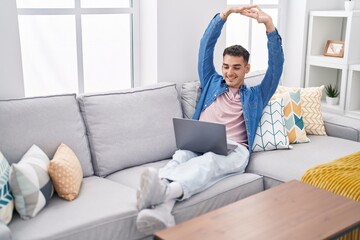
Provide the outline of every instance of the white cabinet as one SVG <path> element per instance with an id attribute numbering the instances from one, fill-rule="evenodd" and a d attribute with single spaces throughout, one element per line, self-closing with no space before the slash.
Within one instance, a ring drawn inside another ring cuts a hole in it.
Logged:
<path id="1" fill-rule="evenodd" d="M 360 55 L 360 11 L 312 11 L 310 14 L 308 36 L 308 43 L 306 59 L 305 87 L 312 87 L 331 84 L 337 87 L 340 92 L 340 99 L 338 105 L 329 105 L 325 103 L 325 92 L 323 98 L 322 110 L 342 114 L 354 116 L 360 119 L 360 99 L 359 95 L 360 87 L 359 73 Z M 343 57 L 324 56 L 325 47 L 328 40 L 340 41 L 344 41 L 344 52 Z"/>
<path id="2" fill-rule="evenodd" d="M 347 87 L 347 91 L 346 112 L 348 115 L 360 119 L 360 64 L 355 64 L 357 65 L 350 65 L 349 70 L 349 74 Z"/>

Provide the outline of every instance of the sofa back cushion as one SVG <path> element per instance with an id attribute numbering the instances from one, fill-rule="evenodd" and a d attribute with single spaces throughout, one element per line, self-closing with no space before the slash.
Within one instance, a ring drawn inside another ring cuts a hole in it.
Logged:
<path id="1" fill-rule="evenodd" d="M 172 118 L 182 116 L 181 108 L 175 84 L 163 83 L 151 86 L 114 92 L 98 94 L 86 94 L 79 97 L 80 107 L 86 123 L 95 173 L 97 176 L 105 176 L 116 171 L 126 168 L 171 157 L 176 150 Z"/>
<path id="2" fill-rule="evenodd" d="M 88 141 L 86 135 L 86 129 L 77 103 L 75 94 L 60 95 L 6 100 L 0 100 L 0 149 L 10 164 L 17 163 L 30 147 L 34 144 L 40 147 L 51 160 L 60 144 L 64 143 L 71 147 L 80 161 L 83 170 L 84 176 L 89 176 L 93 175 L 93 171 Z"/>

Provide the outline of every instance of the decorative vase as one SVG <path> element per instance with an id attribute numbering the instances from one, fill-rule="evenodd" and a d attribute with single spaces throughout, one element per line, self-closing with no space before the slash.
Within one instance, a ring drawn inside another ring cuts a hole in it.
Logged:
<path id="1" fill-rule="evenodd" d="M 335 97 L 335 98 L 327 96 L 326 97 L 326 103 L 330 105 L 337 105 L 339 101 L 339 97 Z"/>
<path id="2" fill-rule="evenodd" d="M 344 7 L 346 11 L 352 11 L 354 9 L 355 5 L 355 1 L 345 1 L 344 3 Z"/>

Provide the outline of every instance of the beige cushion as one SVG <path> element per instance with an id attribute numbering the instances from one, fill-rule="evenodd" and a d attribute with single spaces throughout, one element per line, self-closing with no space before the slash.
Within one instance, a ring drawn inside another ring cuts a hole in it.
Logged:
<path id="1" fill-rule="evenodd" d="M 303 113 L 303 118 L 305 129 L 307 134 L 318 135 L 326 135 L 323 118 L 321 111 L 321 99 L 324 86 L 316 87 L 301 88 L 301 105 Z M 295 91 L 300 88 L 290 88 L 282 86 L 278 86 L 278 92 Z"/>
<path id="2" fill-rule="evenodd" d="M 58 148 L 53 158 L 50 162 L 49 169 L 49 174 L 52 180 L 55 190 L 60 197 L 70 201 L 74 199 L 78 196 L 83 177 L 82 169 L 79 161 L 74 152 L 66 145 L 62 143 Z"/>

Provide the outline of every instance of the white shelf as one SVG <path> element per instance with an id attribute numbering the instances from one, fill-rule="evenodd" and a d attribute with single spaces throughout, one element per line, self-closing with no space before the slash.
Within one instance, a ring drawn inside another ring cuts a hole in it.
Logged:
<path id="1" fill-rule="evenodd" d="M 355 71 L 360 71 L 360 64 L 353 64 L 355 65 L 350 65 L 349 69 Z"/>
<path id="2" fill-rule="evenodd" d="M 322 100 L 321 104 L 321 108 L 323 111 L 339 114 L 344 114 L 345 112 L 343 108 L 338 104 L 335 105 L 331 105 L 327 104 L 325 100 Z"/>
<path id="3" fill-rule="evenodd" d="M 307 59 L 307 63 L 311 65 L 321 66 L 325 67 L 338 68 L 338 69 L 343 68 L 347 68 L 347 66 L 346 62 L 343 58 L 326 56 L 320 55 L 312 55 L 314 56 L 309 56 Z"/>
<path id="4" fill-rule="evenodd" d="M 347 17 L 360 16 L 360 10 L 347 11 L 343 10 L 336 10 L 332 11 L 312 11 L 310 12 L 310 16 L 327 17 Z"/>
<path id="5" fill-rule="evenodd" d="M 349 69 L 349 73 L 347 90 L 346 111 L 347 113 L 352 114 L 358 115 L 360 119 L 360 64 L 355 64 L 357 65 L 350 65 Z"/>
<path id="6" fill-rule="evenodd" d="M 328 105 L 325 101 L 325 93 L 323 94 L 322 111 L 335 113 L 341 115 L 346 115 L 360 119 L 360 40 L 360 10 L 352 11 L 341 11 L 312 11 L 310 14 L 308 34 L 308 44 L 306 62 L 305 87 L 313 87 L 332 84 L 332 86 L 336 86 L 340 93 L 339 105 Z M 323 55 L 327 40 L 344 41 L 344 53 L 343 57 L 332 57 Z"/>

